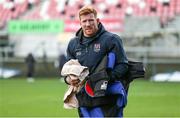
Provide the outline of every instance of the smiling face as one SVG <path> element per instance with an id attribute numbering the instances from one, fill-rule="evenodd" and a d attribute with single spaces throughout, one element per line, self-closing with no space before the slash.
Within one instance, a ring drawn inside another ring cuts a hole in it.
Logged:
<path id="1" fill-rule="evenodd" d="M 97 32 L 98 28 L 99 19 L 95 17 L 96 16 L 92 13 L 88 13 L 90 14 L 81 15 L 80 18 L 80 24 L 82 28 L 84 35 L 84 36 L 89 37 L 93 36 L 96 32 Z"/>

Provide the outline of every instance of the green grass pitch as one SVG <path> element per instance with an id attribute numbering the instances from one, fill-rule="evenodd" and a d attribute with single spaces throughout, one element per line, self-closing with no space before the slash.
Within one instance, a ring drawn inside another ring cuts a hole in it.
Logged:
<path id="1" fill-rule="evenodd" d="M 20 78 L 22 79 L 0 79 L 0 117 L 78 117 L 76 110 L 68 110 L 63 108 L 63 95 L 67 88 L 66 84 L 54 78 L 44 79 L 40 78 L 36 79 L 34 83 L 27 83 L 26 79 Z M 124 112 L 124 117 L 132 117 L 130 116 L 139 117 L 180 117 L 180 83 L 171 83 L 161 82 L 157 83 L 148 81 L 139 80 L 135 80 L 131 85 L 129 91 L 128 100 L 128 104 Z"/>

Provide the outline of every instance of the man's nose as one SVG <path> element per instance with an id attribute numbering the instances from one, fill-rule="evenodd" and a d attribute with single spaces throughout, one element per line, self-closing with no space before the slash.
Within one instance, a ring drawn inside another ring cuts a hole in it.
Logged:
<path id="1" fill-rule="evenodd" d="M 88 21 L 86 21 L 86 26 L 90 26 L 90 22 Z"/>

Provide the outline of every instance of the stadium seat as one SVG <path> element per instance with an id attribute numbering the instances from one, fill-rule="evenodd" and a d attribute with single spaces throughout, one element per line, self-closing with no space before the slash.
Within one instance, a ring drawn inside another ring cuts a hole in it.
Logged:
<path id="1" fill-rule="evenodd" d="M 129 16 L 143 17 L 150 16 L 154 17 L 159 17 L 161 23 L 162 20 L 162 24 L 168 22 L 169 19 L 173 19 L 176 15 L 180 14 L 180 0 L 168 0 L 170 1 L 164 0 L 115 0 L 111 1 L 107 0 L 83 0 L 85 1 L 77 0 L 52 0 L 48 1 L 34 0 L 16 0 L 14 1 L 6 1 L 4 2 L 0 1 L 0 17 L 1 25 L 0 27 L 3 27 L 9 20 L 14 19 L 21 17 L 24 19 L 41 20 L 53 19 L 72 20 L 76 20 L 78 19 L 77 15 L 78 9 L 82 7 L 83 5 L 92 4 L 98 11 L 100 18 L 105 19 L 119 18 L 120 19 L 125 18 L 126 15 Z M 33 5 L 33 9 L 29 10 L 31 9 Z M 6 8 L 8 7 L 9 9 Z"/>
<path id="2" fill-rule="evenodd" d="M 0 29 L 4 27 L 9 20 L 18 18 L 19 17 L 29 10 L 32 6 L 32 5 L 36 5 L 38 4 L 40 0 L 5 0 L 3 1 L 4 0 L 0 1 Z"/>

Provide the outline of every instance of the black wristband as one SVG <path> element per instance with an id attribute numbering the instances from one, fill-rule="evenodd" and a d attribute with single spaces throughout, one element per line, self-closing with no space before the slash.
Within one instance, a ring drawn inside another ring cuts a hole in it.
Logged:
<path id="1" fill-rule="evenodd" d="M 67 77 L 68 76 L 64 77 L 64 80 L 66 84 L 70 85 L 67 81 L 66 79 Z"/>

